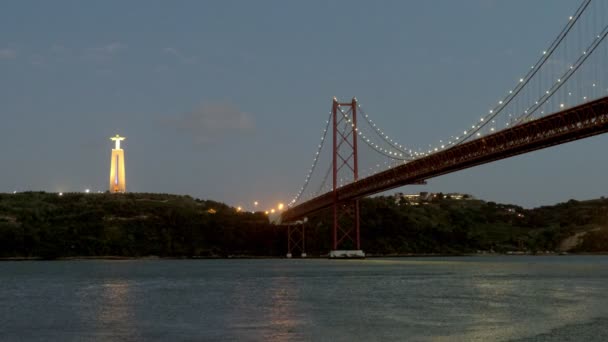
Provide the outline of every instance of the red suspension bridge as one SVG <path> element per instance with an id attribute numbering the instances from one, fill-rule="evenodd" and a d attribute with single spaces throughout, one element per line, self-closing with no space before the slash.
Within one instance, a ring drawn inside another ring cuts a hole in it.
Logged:
<path id="1" fill-rule="evenodd" d="M 495 106 L 458 134 L 441 140 L 433 147 L 423 149 L 404 146 L 384 133 L 363 110 L 356 98 L 344 103 L 335 98 L 311 167 L 302 186 L 281 217 L 281 222 L 288 226 L 289 253 L 296 249 L 304 250 L 304 227 L 299 225 L 307 215 L 330 207 L 333 213 L 332 248 L 331 256 L 363 256 L 361 249 L 358 199 L 404 185 L 421 183 L 428 179 L 475 166 L 608 132 L 608 46 L 605 42 L 608 30 L 605 1 L 584 0 L 560 32 L 538 59 Z M 331 131 L 331 144 L 326 144 L 328 131 Z"/>

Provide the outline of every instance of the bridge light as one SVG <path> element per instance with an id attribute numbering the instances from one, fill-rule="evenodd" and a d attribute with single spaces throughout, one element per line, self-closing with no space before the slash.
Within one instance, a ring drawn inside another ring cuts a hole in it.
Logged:
<path id="1" fill-rule="evenodd" d="M 525 80 L 522 78 L 520 78 L 520 82 L 523 82 Z"/>
<path id="2" fill-rule="evenodd" d="M 560 104 L 560 108 L 564 108 L 564 104 L 562 104 L 564 103 Z"/>

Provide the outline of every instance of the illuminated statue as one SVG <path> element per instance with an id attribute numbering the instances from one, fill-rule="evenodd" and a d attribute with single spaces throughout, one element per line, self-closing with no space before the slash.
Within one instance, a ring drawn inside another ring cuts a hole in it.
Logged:
<path id="1" fill-rule="evenodd" d="M 112 151 L 111 160 L 111 166 L 109 184 L 109 191 L 113 193 L 122 193 L 126 192 L 125 164 L 124 159 L 124 150 L 120 146 L 120 142 L 126 138 L 118 135 L 114 137 L 109 138 L 115 142 L 115 147 Z"/>

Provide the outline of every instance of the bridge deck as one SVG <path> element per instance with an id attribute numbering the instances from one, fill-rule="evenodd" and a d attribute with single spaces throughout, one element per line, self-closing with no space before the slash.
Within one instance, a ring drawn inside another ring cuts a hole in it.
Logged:
<path id="1" fill-rule="evenodd" d="M 338 188 L 335 193 L 331 191 L 287 210 L 282 215 L 282 222 L 289 222 L 303 217 L 311 213 L 331 206 L 336 198 L 338 202 L 345 202 L 394 188 L 423 181 L 430 178 L 525 153 L 608 132 L 608 96 L 591 102 L 575 107 L 489 135 L 450 148 L 387 170 Z"/>

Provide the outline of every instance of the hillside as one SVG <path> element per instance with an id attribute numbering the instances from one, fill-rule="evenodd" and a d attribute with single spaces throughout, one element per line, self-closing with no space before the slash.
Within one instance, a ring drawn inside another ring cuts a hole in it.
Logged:
<path id="1" fill-rule="evenodd" d="M 283 231 L 280 227 L 270 226 L 264 214 L 236 213 L 234 209 L 218 202 L 194 199 L 190 197 L 161 194 L 93 194 L 70 193 L 59 196 L 55 194 L 35 192 L 0 195 L 0 257 L 22 256 L 27 257 L 105 256 L 109 255 L 134 257 L 154 255 L 163 257 L 178 256 L 225 256 L 231 254 L 264 255 L 280 255 L 284 246 L 280 244 Z"/>
<path id="2" fill-rule="evenodd" d="M 233 255 L 260 256 L 282 256 L 286 251 L 286 233 L 283 227 L 271 225 L 263 213 L 238 212 L 233 208 L 218 202 L 164 194 L 90 194 L 76 193 L 60 195 L 52 193 L 26 192 L 14 194 L 0 194 L 0 257 L 36 257 L 49 258 L 79 256 L 115 256 L 138 257 L 146 256 L 175 257 L 225 257 Z M 377 197 L 361 200 L 361 220 L 363 249 L 368 253 L 380 255 L 440 253 L 445 254 L 524 251 L 531 253 L 566 249 L 570 252 L 598 253 L 608 251 L 608 200 L 570 201 L 552 206 L 546 206 L 529 210 L 516 206 L 473 200 L 436 199 L 418 206 L 396 203 L 392 197 Z M 331 211 L 323 211 L 309 218 L 307 233 L 307 252 L 312 256 L 329 252 Z"/>

